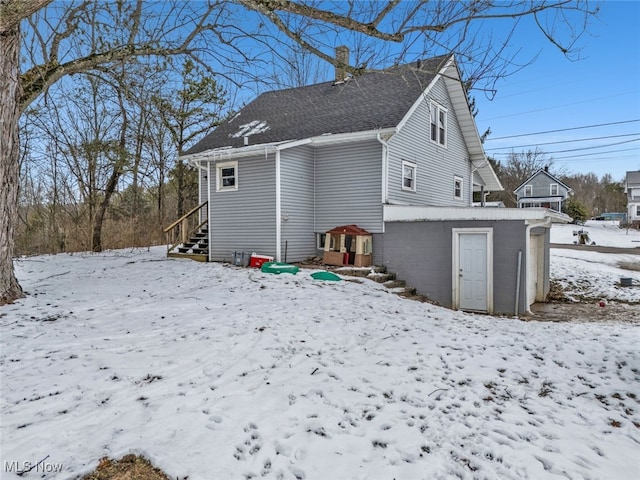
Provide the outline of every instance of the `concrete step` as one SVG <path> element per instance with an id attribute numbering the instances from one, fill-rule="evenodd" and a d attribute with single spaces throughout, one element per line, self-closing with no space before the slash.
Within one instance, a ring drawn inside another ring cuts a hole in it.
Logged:
<path id="1" fill-rule="evenodd" d="M 402 280 L 390 279 L 389 280 L 382 282 L 381 282 L 386 288 L 391 289 L 402 288 L 406 288 L 407 286 L 406 282 Z"/>

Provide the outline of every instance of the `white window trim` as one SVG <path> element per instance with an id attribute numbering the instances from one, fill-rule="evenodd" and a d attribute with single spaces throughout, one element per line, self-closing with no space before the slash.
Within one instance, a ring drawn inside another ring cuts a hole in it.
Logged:
<path id="1" fill-rule="evenodd" d="M 559 185 L 557 184 L 550 184 L 550 194 L 551 196 L 555 196 L 559 195 Z M 554 192 L 554 186 L 556 191 Z"/>
<path id="2" fill-rule="evenodd" d="M 527 197 L 532 197 L 533 195 L 533 186 L 531 185 L 525 185 L 524 188 L 524 196 Z M 527 193 L 528 192 L 530 193 Z"/>
<path id="3" fill-rule="evenodd" d="M 238 161 L 230 161 L 216 164 L 216 191 L 219 192 L 230 191 L 234 191 L 238 190 Z M 234 179 L 235 177 L 234 185 L 225 187 L 222 184 L 222 178 L 221 171 L 226 168 L 234 168 Z"/>
<path id="4" fill-rule="evenodd" d="M 462 177 L 458 176 L 454 176 L 453 191 L 454 195 L 454 199 L 459 200 L 464 200 L 464 180 Z M 460 184 L 460 195 L 456 195 L 456 183 L 459 182 Z"/>
<path id="5" fill-rule="evenodd" d="M 403 191 L 407 191 L 416 192 L 417 176 L 417 166 L 415 163 L 402 160 L 401 182 L 401 186 Z M 413 168 L 413 187 L 406 187 L 404 182 L 405 178 L 405 167 Z"/>
<path id="6" fill-rule="evenodd" d="M 446 108 L 435 102 L 431 101 L 430 103 L 429 116 L 429 138 L 431 142 L 444 148 L 447 148 L 448 140 L 448 111 Z M 439 123 L 440 117 L 440 112 L 444 113 L 444 138 L 442 143 L 440 140 L 440 127 Z M 433 139 L 431 129 L 433 122 L 433 112 L 434 106 L 436 113 L 436 139 Z"/>

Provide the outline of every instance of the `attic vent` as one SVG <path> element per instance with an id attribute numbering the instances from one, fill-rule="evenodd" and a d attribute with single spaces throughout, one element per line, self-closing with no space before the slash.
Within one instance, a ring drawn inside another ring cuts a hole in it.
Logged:
<path id="1" fill-rule="evenodd" d="M 244 146 L 248 146 L 249 144 L 249 136 L 244 136 L 243 139 Z"/>

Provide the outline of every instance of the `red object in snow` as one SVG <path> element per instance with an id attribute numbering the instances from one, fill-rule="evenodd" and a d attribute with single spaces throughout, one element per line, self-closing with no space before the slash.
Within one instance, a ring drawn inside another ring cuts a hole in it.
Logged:
<path id="1" fill-rule="evenodd" d="M 599 303 L 600 308 L 601 307 L 605 307 L 606 304 L 604 300 L 603 302 L 602 299 Z"/>
<path id="2" fill-rule="evenodd" d="M 250 267 L 257 268 L 261 268 L 262 265 L 267 262 L 273 262 L 273 257 L 260 255 L 256 255 L 255 253 L 251 255 L 250 260 Z"/>

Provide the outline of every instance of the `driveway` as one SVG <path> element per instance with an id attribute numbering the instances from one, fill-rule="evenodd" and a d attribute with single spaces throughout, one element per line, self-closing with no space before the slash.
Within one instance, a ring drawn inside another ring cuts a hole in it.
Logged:
<path id="1" fill-rule="evenodd" d="M 534 315 L 528 318 L 529 320 L 559 322 L 610 322 L 634 324 L 640 324 L 640 305 L 636 305 L 623 303 L 607 303 L 603 308 L 596 301 L 592 303 L 536 303 L 531 306 L 531 310 Z"/>
<path id="2" fill-rule="evenodd" d="M 612 247 L 596 245 L 586 245 L 564 244 L 551 243 L 549 248 L 570 249 L 575 250 L 594 251 L 602 253 L 625 254 L 631 254 L 640 255 L 640 246 L 633 248 L 626 248 Z"/>

